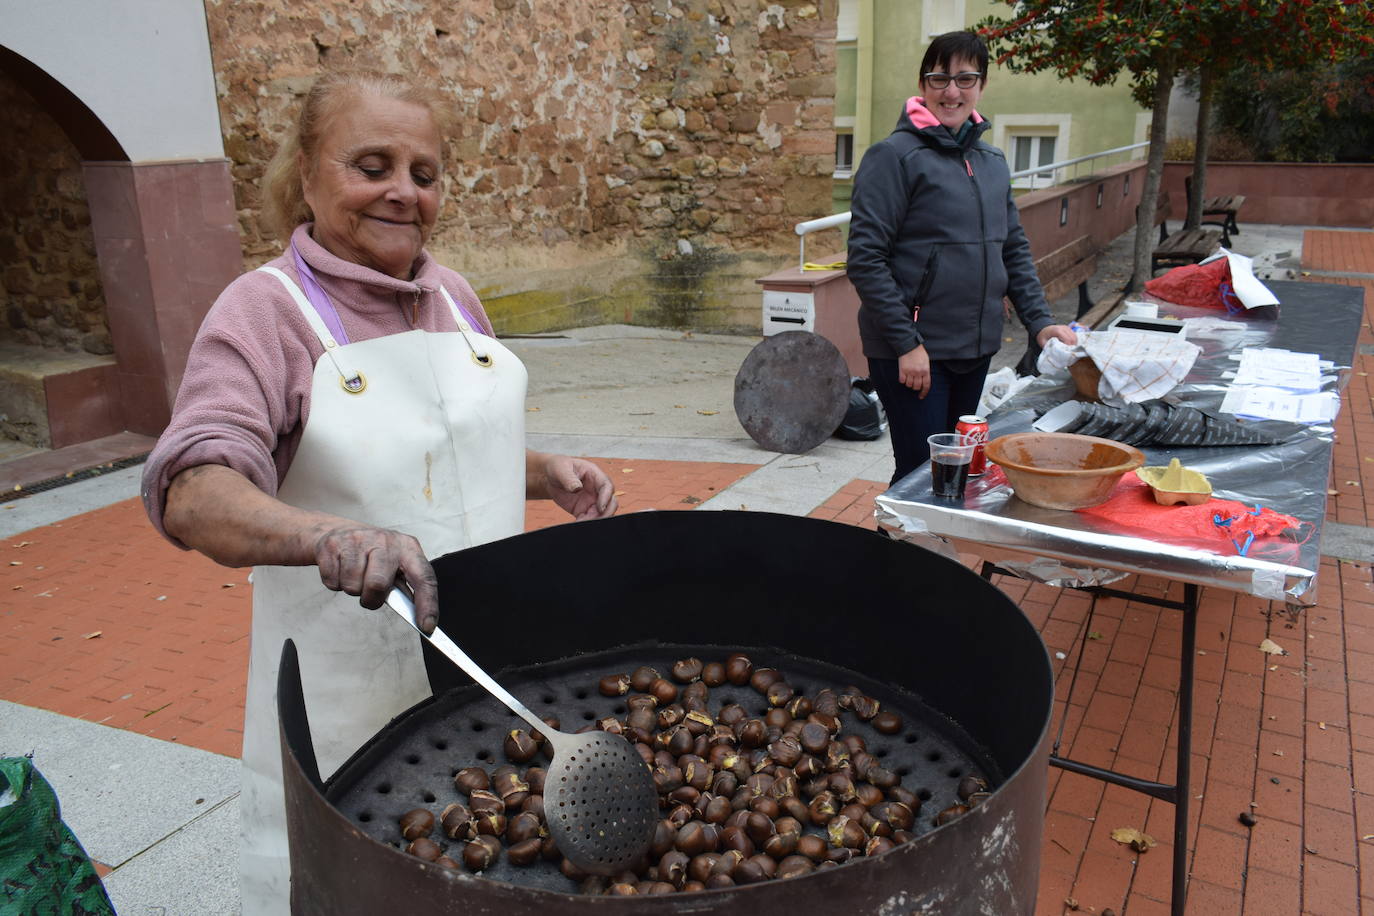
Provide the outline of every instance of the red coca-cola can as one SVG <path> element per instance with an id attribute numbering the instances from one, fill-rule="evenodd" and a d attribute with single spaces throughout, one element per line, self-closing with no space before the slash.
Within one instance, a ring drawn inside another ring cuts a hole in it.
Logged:
<path id="1" fill-rule="evenodd" d="M 986 462 L 984 445 L 988 440 L 989 425 L 985 418 L 974 415 L 965 415 L 960 417 L 956 427 L 955 432 L 974 439 L 978 442 L 972 457 L 968 473 L 970 477 L 982 475 L 986 468 Z"/>

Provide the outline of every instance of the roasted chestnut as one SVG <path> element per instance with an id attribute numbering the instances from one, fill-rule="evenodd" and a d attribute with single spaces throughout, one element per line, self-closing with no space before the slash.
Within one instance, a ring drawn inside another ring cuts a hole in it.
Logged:
<path id="1" fill-rule="evenodd" d="M 539 816 L 530 812 L 522 812 L 509 819 L 505 833 L 507 841 L 512 844 L 517 844 L 530 839 L 539 839 L 542 831 L 542 822 Z"/>
<path id="2" fill-rule="evenodd" d="M 791 701 L 795 694 L 794 689 L 783 680 L 777 680 L 770 684 L 764 691 L 770 706 L 775 707 L 784 707 Z"/>
<path id="3" fill-rule="evenodd" d="M 967 801 L 974 793 L 983 792 L 987 792 L 989 788 L 987 781 L 978 775 L 970 774 L 963 777 L 960 781 L 957 788 L 957 792 L 959 799 Z"/>
<path id="4" fill-rule="evenodd" d="M 942 826 L 950 822 L 967 813 L 970 809 L 967 805 L 961 804 L 955 804 L 939 812 L 934 819 L 935 826 Z"/>
<path id="5" fill-rule="evenodd" d="M 532 736 L 522 729 L 513 729 L 507 735 L 503 743 L 503 749 L 507 758 L 516 763 L 529 762 L 539 751 L 539 743 Z"/>
<path id="6" fill-rule="evenodd" d="M 851 711 L 863 721 L 870 721 L 879 714 L 881 707 L 880 702 L 873 698 L 865 695 L 860 695 L 852 697 L 849 707 Z"/>
<path id="7" fill-rule="evenodd" d="M 758 668 L 753 670 L 748 682 L 756 690 L 760 693 L 766 694 L 771 685 L 783 678 L 781 672 L 771 668 Z"/>
<path id="8" fill-rule="evenodd" d="M 633 689 L 641 693 L 647 693 L 652 682 L 660 677 L 659 672 L 654 668 L 647 666 L 640 666 L 633 671 L 630 676 L 630 684 Z"/>
<path id="9" fill-rule="evenodd" d="M 720 686 L 727 682 L 725 667 L 723 663 L 717 662 L 709 662 L 704 665 L 702 670 L 701 677 L 702 682 L 711 687 Z"/>
<path id="10" fill-rule="evenodd" d="M 831 847 L 843 847 L 853 849 L 857 849 L 865 843 L 867 836 L 859 823 L 851 818 L 841 814 L 833 818 L 826 826 L 827 839 Z"/>
<path id="11" fill-rule="evenodd" d="M 650 684 L 647 692 L 657 700 L 660 705 L 672 703 L 678 698 L 679 688 L 671 682 L 659 676 Z"/>
<path id="12" fill-rule="evenodd" d="M 673 885 L 674 889 L 680 889 L 688 879 L 686 870 L 691 857 L 679 850 L 674 849 L 665 854 L 660 860 L 658 867 L 659 878 Z"/>
<path id="13" fill-rule="evenodd" d="M 403 839 L 412 840 L 428 836 L 434 828 L 435 820 L 433 813 L 427 809 L 417 808 L 404 813 L 399 820 L 400 831 Z"/>
<path id="14" fill-rule="evenodd" d="M 504 813 L 486 813 L 475 816 L 478 835 L 487 835 L 499 837 L 505 833 L 508 825 L 508 819 Z"/>
<path id="15" fill-rule="evenodd" d="M 719 854 L 714 852 L 706 852 L 694 856 L 687 865 L 688 880 L 704 883 L 710 876 L 712 867 L 719 858 Z"/>
<path id="16" fill-rule="evenodd" d="M 507 849 L 507 856 L 510 862 L 514 865 L 523 867 L 531 864 L 540 856 L 541 840 L 537 837 L 530 837 L 515 843 Z"/>
<path id="17" fill-rule="evenodd" d="M 797 852 L 813 862 L 820 862 L 825 858 L 827 847 L 826 839 L 814 834 L 805 834 L 798 839 Z"/>
<path id="18" fill-rule="evenodd" d="M 427 837 L 419 837 L 410 842 L 406 849 L 409 854 L 430 862 L 437 860 L 444 853 L 439 845 Z"/>
<path id="19" fill-rule="evenodd" d="M 473 790 L 490 788 L 490 779 L 486 770 L 480 767 L 470 766 L 459 770 L 454 776 L 454 785 L 457 790 L 465 794 L 470 794 Z"/>
<path id="20" fill-rule="evenodd" d="M 505 812 L 505 803 L 497 794 L 489 789 L 475 789 L 469 795 L 469 807 L 475 816 L 486 813 Z"/>
<path id="21" fill-rule="evenodd" d="M 886 735 L 893 735 L 899 733 L 904 725 L 902 717 L 898 714 L 889 710 L 882 710 L 871 719 L 870 723 L 877 732 Z"/>
<path id="22" fill-rule="evenodd" d="M 779 861 L 776 875 L 777 879 L 784 879 L 798 877 L 809 873 L 815 869 L 811 860 L 805 856 L 793 854 L 786 857 Z"/>
<path id="23" fill-rule="evenodd" d="M 812 698 L 813 708 L 813 713 L 834 717 L 838 716 L 840 709 L 838 695 L 832 690 L 828 688 L 823 688 Z"/>
<path id="24" fill-rule="evenodd" d="M 816 795 L 811 801 L 808 807 L 808 812 L 811 823 L 816 826 L 826 826 L 838 813 L 839 806 L 835 797 L 831 792 L 825 791 Z"/>
<path id="25" fill-rule="evenodd" d="M 465 865 L 469 870 L 476 872 L 481 871 L 489 867 L 499 859 L 501 851 L 501 844 L 494 836 L 483 835 L 468 843 L 463 847 L 462 858 Z"/>
<path id="26" fill-rule="evenodd" d="M 601 678 L 598 684 L 598 689 L 601 694 L 608 697 L 615 697 L 622 696 L 629 692 L 631 688 L 630 677 L 624 673 L 608 675 Z"/>
<path id="27" fill-rule="evenodd" d="M 896 845 L 890 838 L 879 836 L 873 836 L 867 842 L 864 847 L 864 852 L 865 856 L 873 856 L 882 853 L 892 848 Z"/>
<path id="28" fill-rule="evenodd" d="M 726 677 L 729 683 L 739 686 L 749 683 L 753 670 L 752 661 L 746 656 L 738 652 L 727 657 L 725 664 Z"/>
<path id="29" fill-rule="evenodd" d="M 695 657 L 690 657 L 674 662 L 670 669 L 672 677 L 681 683 L 687 684 L 700 679 L 704 668 L 702 660 Z"/>
<path id="30" fill-rule="evenodd" d="M 476 838 L 477 830 L 475 819 L 471 811 L 467 806 L 458 803 L 454 803 L 447 806 L 441 814 L 440 822 L 444 834 L 450 838 L 467 841 Z"/>

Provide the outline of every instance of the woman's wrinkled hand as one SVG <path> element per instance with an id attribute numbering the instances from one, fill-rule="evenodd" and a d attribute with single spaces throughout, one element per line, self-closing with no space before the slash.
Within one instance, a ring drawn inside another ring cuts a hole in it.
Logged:
<path id="1" fill-rule="evenodd" d="M 920 398 L 924 399 L 929 393 L 931 385 L 930 361 L 925 346 L 921 345 L 899 356 L 898 360 L 899 380 L 901 384 L 918 392 Z"/>
<path id="2" fill-rule="evenodd" d="M 561 455 L 547 454 L 542 456 L 543 495 L 552 500 L 577 520 L 583 520 L 609 517 L 617 511 L 618 505 L 614 493 L 614 486 L 608 475 L 595 464 L 584 459 Z"/>
<path id="3" fill-rule="evenodd" d="M 403 578 L 412 590 L 417 622 L 424 633 L 432 633 L 438 620 L 437 578 L 417 539 L 400 532 L 353 523 L 328 528 L 316 538 L 314 547 L 315 559 L 323 584 L 328 588 L 359 597 L 362 606 L 369 609 L 380 608 L 399 578 Z"/>
<path id="4" fill-rule="evenodd" d="M 1070 346 L 1075 346 L 1078 341 L 1076 331 L 1065 325 L 1049 325 L 1039 331 L 1036 336 L 1037 344 L 1043 349 L 1050 339 L 1057 339 Z"/>

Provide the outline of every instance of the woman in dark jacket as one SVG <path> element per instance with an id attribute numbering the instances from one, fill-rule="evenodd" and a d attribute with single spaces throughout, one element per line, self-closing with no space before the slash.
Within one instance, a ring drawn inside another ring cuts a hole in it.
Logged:
<path id="1" fill-rule="evenodd" d="M 978 140 L 990 124 L 973 109 L 987 81 L 988 50 L 982 39 L 970 31 L 947 33 L 933 40 L 920 65 L 923 96 L 909 99 L 891 136 L 869 148 L 854 179 L 847 272 L 860 296 L 859 328 L 872 379 L 889 418 L 896 465 L 893 484 L 929 459 L 927 435 L 953 431 L 959 416 L 975 412 L 989 364 L 1001 341 L 1004 297 L 1009 298 L 1023 323 L 1042 347 L 1052 336 L 1073 344 L 1074 331 L 1053 323 L 1012 195 L 1008 166 L 1002 152 Z"/>

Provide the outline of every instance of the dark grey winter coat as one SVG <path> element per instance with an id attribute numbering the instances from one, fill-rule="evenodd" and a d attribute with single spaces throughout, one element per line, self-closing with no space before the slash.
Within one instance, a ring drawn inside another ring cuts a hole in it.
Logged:
<path id="1" fill-rule="evenodd" d="M 1000 348 L 1003 325 L 1003 296 L 1008 297 L 1032 336 L 1053 322 L 1011 192 L 1008 163 L 1001 151 L 977 139 L 991 125 L 975 112 L 962 147 L 917 97 L 909 100 L 892 134 L 866 151 L 854 181 L 846 271 L 860 297 L 859 326 L 865 356 L 893 359 L 923 343 L 931 360 L 988 357 Z"/>

